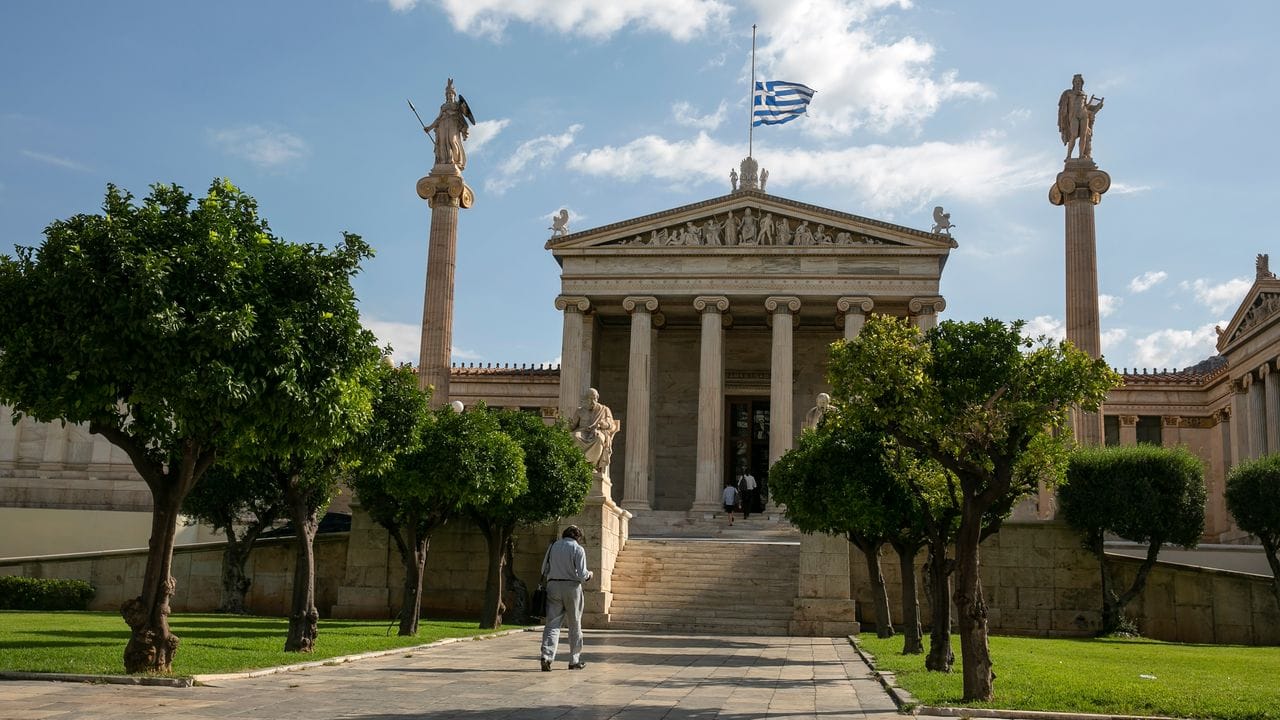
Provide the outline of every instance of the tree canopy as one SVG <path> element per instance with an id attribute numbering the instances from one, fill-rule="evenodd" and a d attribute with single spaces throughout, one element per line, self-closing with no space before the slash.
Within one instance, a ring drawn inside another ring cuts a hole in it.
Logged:
<path id="1" fill-rule="evenodd" d="M 1273 575 L 1272 590 L 1278 604 L 1280 604 L 1280 454 L 1272 454 L 1253 461 L 1240 463 L 1229 473 L 1226 483 L 1226 500 L 1228 508 L 1241 529 L 1257 537 L 1262 544 Z"/>
<path id="2" fill-rule="evenodd" d="M 167 625 L 168 601 L 175 589 L 170 569 L 174 535 L 181 502 L 216 458 L 249 445 L 277 455 L 302 450 L 319 454 L 341 443 L 350 420 L 368 414 L 368 395 L 355 390 L 368 361 L 349 279 L 371 251 L 357 236 L 346 234 L 334 248 L 288 243 L 274 236 L 253 199 L 226 180 L 216 180 L 199 201 L 175 185 L 156 185 L 142 202 L 109 185 L 101 212 L 52 221 L 39 248 L 19 248 L 16 258 L 0 258 L 0 401 L 37 420 L 85 423 L 127 454 L 154 497 L 150 553 L 140 594 L 121 609 L 133 631 L 124 655 L 126 670 L 168 672 L 178 644 Z"/>
<path id="3" fill-rule="evenodd" d="M 979 544 L 985 532 L 993 532 L 992 511 L 1010 509 L 1015 501 L 1035 489 L 1039 480 L 1059 477 L 1065 456 L 1063 434 L 1069 409 L 1076 405 L 1095 411 L 1118 378 L 1103 360 L 1090 358 L 1070 344 L 1025 339 L 1021 321 L 1007 324 L 990 318 L 980 322 L 944 322 L 923 335 L 900 318 L 872 316 L 854 341 L 839 341 L 833 349 L 829 374 L 835 393 L 857 413 L 901 445 L 943 465 L 959 482 L 960 520 L 956 538 L 956 582 L 953 598 L 958 611 L 966 701 L 991 699 L 993 676 L 987 640 L 987 610 L 980 583 Z"/>

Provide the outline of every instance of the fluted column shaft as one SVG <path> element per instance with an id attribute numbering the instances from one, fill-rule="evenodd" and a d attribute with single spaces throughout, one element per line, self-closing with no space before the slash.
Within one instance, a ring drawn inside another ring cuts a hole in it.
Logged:
<path id="1" fill-rule="evenodd" d="M 841 297 L 837 302 L 837 309 L 844 315 L 844 339 L 849 340 L 856 338 L 865 324 L 867 314 L 874 308 L 874 301 L 868 297 Z"/>
<path id="2" fill-rule="evenodd" d="M 623 506 L 630 510 L 651 508 L 649 496 L 651 475 L 650 456 L 652 333 L 653 321 L 652 314 L 659 306 L 655 297 L 627 297 L 623 303 L 624 309 L 631 314 L 626 425 L 626 447 L 623 494 Z"/>
<path id="3" fill-rule="evenodd" d="M 1248 395 L 1249 415 L 1248 419 L 1250 459 L 1255 459 L 1266 454 L 1267 450 L 1266 439 L 1266 409 L 1264 391 L 1264 381 L 1253 377 L 1250 385 Z"/>
<path id="4" fill-rule="evenodd" d="M 555 302 L 556 308 L 564 312 L 560 377 L 559 410 L 561 418 L 571 418 L 581 402 L 586 389 L 583 380 L 583 314 L 591 305 L 586 297 L 572 296 L 559 296 Z"/>
<path id="5" fill-rule="evenodd" d="M 771 466 L 794 445 L 793 337 L 794 315 L 800 310 L 801 302 L 797 297 L 768 297 L 764 304 L 772 319 L 772 343 L 770 385 L 770 420 L 769 461 Z"/>
<path id="6" fill-rule="evenodd" d="M 1248 404 L 1247 398 L 1248 374 L 1238 382 L 1233 382 L 1233 392 L 1231 402 L 1230 424 L 1231 442 L 1231 468 L 1249 459 Z"/>
<path id="7" fill-rule="evenodd" d="M 724 475 L 724 460 L 723 335 L 723 313 L 729 309 L 729 300 L 721 296 L 702 296 L 695 299 L 694 306 L 701 314 L 701 336 L 697 443 L 694 511 L 713 511 L 719 508 Z"/>
<path id="8" fill-rule="evenodd" d="M 1260 368 L 1265 384 L 1265 430 L 1267 453 L 1273 453 L 1280 452 L 1280 373 L 1271 369 L 1269 361 Z"/>
<path id="9" fill-rule="evenodd" d="M 1051 204 L 1065 206 L 1066 338 L 1093 359 L 1101 356 L 1094 209 L 1110 186 L 1110 177 L 1090 159 L 1069 159 L 1050 190 L 1049 197 Z M 1087 413 L 1077 408 L 1072 410 L 1072 425 L 1076 442 L 1086 446 L 1103 445 L 1103 426 L 1101 413 Z"/>
<path id="10" fill-rule="evenodd" d="M 449 402 L 449 387 L 457 234 L 458 209 L 471 207 L 473 194 L 455 167 L 449 166 L 450 170 L 432 174 L 419 179 L 416 187 L 418 195 L 429 203 L 431 216 L 419 360 L 419 386 L 424 389 L 430 386 L 434 389 L 431 399 L 432 407 L 441 407 Z"/>

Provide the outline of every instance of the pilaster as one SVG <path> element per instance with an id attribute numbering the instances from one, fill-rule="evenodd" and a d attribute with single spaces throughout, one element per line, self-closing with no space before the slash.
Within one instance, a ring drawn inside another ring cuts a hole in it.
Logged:
<path id="1" fill-rule="evenodd" d="M 772 343 L 770 385 L 770 431 L 769 460 L 771 465 L 792 448 L 794 442 L 793 339 L 794 314 L 799 312 L 801 305 L 799 298 L 787 296 L 766 297 L 765 308 L 772 316 Z"/>
<path id="2" fill-rule="evenodd" d="M 858 336 L 866 321 L 866 317 L 874 307 L 874 302 L 872 298 L 859 296 L 840 297 L 837 301 L 837 310 L 843 315 L 844 325 L 844 336 L 846 340 L 852 340 Z"/>
<path id="3" fill-rule="evenodd" d="M 1119 425 L 1119 441 L 1121 446 L 1135 446 L 1137 443 L 1137 437 L 1136 428 L 1138 420 L 1138 415 L 1121 415 L 1118 417 Z"/>
<path id="4" fill-rule="evenodd" d="M 1161 416 L 1161 444 L 1165 447 L 1175 447 L 1180 444 L 1181 438 L 1180 438 L 1181 416 Z"/>
<path id="5" fill-rule="evenodd" d="M 721 296 L 700 296 L 694 299 L 694 307 L 701 315 L 701 329 L 695 494 L 693 511 L 712 512 L 720 508 L 720 491 L 724 477 L 723 465 L 724 461 L 723 439 L 724 407 L 723 387 L 724 371 L 723 344 L 723 325 L 729 305 L 728 298 Z"/>
<path id="6" fill-rule="evenodd" d="M 630 346 L 629 351 L 625 466 L 623 492 L 623 506 L 632 509 L 650 509 L 651 459 L 650 449 L 652 344 L 653 314 L 659 307 L 658 299 L 650 296 L 626 297 L 622 305 L 631 316 Z"/>

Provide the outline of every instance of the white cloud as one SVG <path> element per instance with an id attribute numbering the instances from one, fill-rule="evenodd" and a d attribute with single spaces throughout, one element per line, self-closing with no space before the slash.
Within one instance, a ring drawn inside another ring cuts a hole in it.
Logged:
<path id="1" fill-rule="evenodd" d="M 451 346 L 451 362 L 456 363 L 465 362 L 478 361 L 483 359 L 483 355 L 476 351 L 464 349 L 455 346 Z"/>
<path id="2" fill-rule="evenodd" d="M 672 104 L 672 113 L 676 122 L 681 125 L 711 131 L 719 127 L 726 118 L 728 109 L 727 102 L 722 100 L 715 112 L 704 115 L 698 115 L 697 110 L 692 104 L 686 101 L 680 101 Z"/>
<path id="3" fill-rule="evenodd" d="M 70 159 L 53 155 L 24 149 L 20 153 L 26 157 L 47 164 L 67 169 L 85 172 L 92 171 L 86 166 Z"/>
<path id="4" fill-rule="evenodd" d="M 1110 188 L 1111 195 L 1122 195 L 1146 192 L 1151 190 L 1153 186 L 1145 185 L 1133 185 L 1122 183 L 1113 183 Z"/>
<path id="5" fill-rule="evenodd" d="M 757 56 L 758 78 L 802 82 L 818 91 L 809 109 L 810 117 L 797 123 L 805 132 L 826 137 L 842 136 L 863 127 L 879 133 L 901 126 L 915 128 L 936 113 L 942 102 L 954 99 L 987 98 L 993 94 L 980 83 L 959 80 L 955 70 L 936 71 L 934 67 L 935 49 L 931 44 L 913 37 L 887 37 L 880 14 L 889 9 L 910 7 L 910 0 L 753 0 L 763 37 Z"/>
<path id="6" fill-rule="evenodd" d="M 470 154 L 478 153 L 483 147 L 510 124 L 510 119 L 501 119 L 480 121 L 470 128 L 468 138 L 466 142 L 466 151 Z"/>
<path id="7" fill-rule="evenodd" d="M 417 366 L 419 357 L 421 334 L 421 326 L 407 323 L 377 320 L 376 318 L 361 316 L 362 324 L 376 336 L 380 345 L 391 345 L 393 350 L 391 357 L 395 364 L 409 363 Z"/>
<path id="8" fill-rule="evenodd" d="M 1027 322 L 1024 328 L 1024 335 L 1033 339 L 1045 336 L 1054 341 L 1060 341 L 1065 339 L 1065 326 L 1062 320 L 1051 316 L 1044 315 L 1038 316 Z"/>
<path id="9" fill-rule="evenodd" d="M 225 153 L 248 161 L 260 168 L 270 170 L 280 168 L 305 157 L 309 151 L 307 144 L 299 137 L 281 128 L 256 125 L 244 125 L 238 127 L 214 131 L 211 134 L 213 140 Z"/>
<path id="10" fill-rule="evenodd" d="M 524 171 L 529 166 L 548 167 L 561 152 L 572 144 L 575 136 L 582 128 L 582 124 L 574 124 L 563 133 L 556 135 L 546 135 L 531 139 L 521 144 L 507 160 L 500 164 L 497 170 L 498 175 L 487 179 L 485 183 L 486 189 L 500 195 L 530 175 Z"/>
<path id="11" fill-rule="evenodd" d="M 1105 294 L 1099 294 L 1098 299 L 1100 317 L 1107 317 L 1113 314 L 1123 302 L 1122 298 L 1116 296 Z"/>
<path id="12" fill-rule="evenodd" d="M 388 0 L 388 4 L 393 11 L 400 12 L 406 12 L 414 8 L 418 4 L 418 0 Z"/>
<path id="13" fill-rule="evenodd" d="M 1141 293 L 1148 290 L 1164 280 L 1168 277 L 1167 273 L 1163 271 L 1147 271 L 1131 280 L 1128 287 L 1131 293 Z"/>
<path id="14" fill-rule="evenodd" d="M 860 196 L 868 212 L 881 212 L 896 208 L 919 209 L 941 197 L 983 202 L 1017 189 L 1049 182 L 1052 177 L 1043 169 L 1053 164 L 1046 156 L 1023 153 L 982 139 L 963 143 L 932 142 L 911 146 L 873 145 L 836 150 L 820 150 L 756 147 L 759 158 L 786 158 L 785 171 L 771 175 L 771 186 L 802 186 L 845 187 Z M 709 182 L 724 184 L 729 167 L 736 167 L 743 151 L 739 144 L 723 144 L 701 131 L 694 139 L 673 141 L 654 135 L 642 137 L 620 146 L 606 146 L 578 153 L 569 159 L 568 168 L 590 175 L 634 181 L 647 178 L 660 179 L 676 187 Z"/>
<path id="15" fill-rule="evenodd" d="M 1135 359 L 1139 367 L 1164 368 L 1168 369 L 1187 367 L 1215 354 L 1217 337 L 1215 325 L 1225 324 L 1224 320 L 1214 323 L 1209 323 L 1193 330 L 1164 329 L 1135 340 Z"/>
<path id="16" fill-rule="evenodd" d="M 1243 299 L 1245 294 L 1252 285 L 1251 281 L 1245 278 L 1236 278 L 1219 284 L 1211 284 L 1203 279 L 1197 279 L 1189 283 L 1185 281 L 1179 285 L 1183 289 L 1193 291 L 1198 301 L 1208 307 L 1212 313 L 1221 313 L 1229 308 L 1233 310 Z"/>
<path id="17" fill-rule="evenodd" d="M 1112 350 L 1117 348 L 1127 337 L 1127 331 L 1121 327 L 1102 331 L 1100 337 L 1102 354 L 1105 356 L 1111 353 Z"/>
<path id="18" fill-rule="evenodd" d="M 686 41 L 705 36 L 709 30 L 723 28 L 732 8 L 721 0 L 557 0 L 441 0 L 440 4 L 455 29 L 466 33 L 500 39 L 509 23 L 515 21 L 551 28 L 561 33 L 580 35 L 595 39 L 605 39 L 629 24 L 634 24 L 642 29 L 666 34 L 678 41 Z M 391 0 L 393 5 L 410 3 L 416 0 Z"/>

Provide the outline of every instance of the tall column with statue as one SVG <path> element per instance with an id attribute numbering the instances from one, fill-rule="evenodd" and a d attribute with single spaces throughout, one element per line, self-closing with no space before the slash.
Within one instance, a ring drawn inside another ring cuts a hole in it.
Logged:
<path id="1" fill-rule="evenodd" d="M 1103 99 L 1086 94 L 1083 89 L 1084 79 L 1078 74 L 1073 77 L 1072 87 L 1060 94 L 1058 121 L 1062 142 L 1068 148 L 1063 171 L 1059 173 L 1049 192 L 1049 199 L 1052 204 L 1065 207 L 1066 338 L 1092 358 L 1101 356 L 1096 240 L 1094 208 L 1111 185 L 1110 175 L 1099 169 L 1091 157 L 1094 121 L 1103 104 Z M 1103 445 L 1103 421 L 1100 413 L 1088 413 L 1075 408 L 1071 417 L 1074 439 L 1085 447 Z M 1071 157 L 1078 145 L 1078 157 Z"/>
<path id="2" fill-rule="evenodd" d="M 474 123 L 474 118 L 464 98 L 456 93 L 451 77 L 445 86 L 445 99 L 435 120 L 422 128 L 435 144 L 434 164 L 430 173 L 416 183 L 417 194 L 431 207 L 431 217 L 419 365 L 419 382 L 421 387 L 433 386 L 432 407 L 441 407 L 449 402 L 449 384 L 458 217 L 458 209 L 472 207 L 474 195 L 461 176 L 466 164 L 464 141 L 468 136 L 468 123 Z"/>

